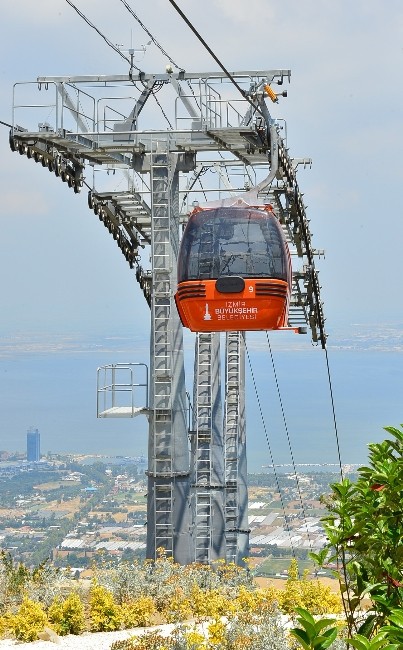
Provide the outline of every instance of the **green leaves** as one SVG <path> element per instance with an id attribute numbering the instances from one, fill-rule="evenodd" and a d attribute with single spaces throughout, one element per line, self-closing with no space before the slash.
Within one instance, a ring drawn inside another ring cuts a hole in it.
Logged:
<path id="1" fill-rule="evenodd" d="M 403 647 L 403 610 L 393 610 L 388 618 L 389 625 L 383 626 L 380 630 L 380 634 L 383 634 L 385 638 L 398 644 L 396 647 Z"/>
<path id="2" fill-rule="evenodd" d="M 398 644 L 389 644 L 387 640 L 385 639 L 383 634 L 378 634 L 369 641 L 365 636 L 358 634 L 353 638 L 349 639 L 349 644 L 358 650 L 376 650 L 380 649 L 387 650 L 398 650 L 399 646 Z"/>
<path id="3" fill-rule="evenodd" d="M 335 551 L 338 565 L 344 567 L 340 578 L 342 594 L 347 615 L 350 637 L 357 630 L 363 599 L 371 600 L 373 612 L 369 618 L 370 624 L 363 624 L 352 646 L 359 648 L 367 647 L 362 639 L 375 639 L 378 630 L 390 616 L 391 612 L 403 607 L 403 424 L 401 429 L 385 427 L 390 437 L 382 442 L 369 444 L 369 465 L 358 470 L 359 478 L 354 483 L 346 479 L 331 486 L 332 494 L 327 501 L 329 514 L 322 520 L 328 540 L 327 547 L 313 558 L 317 563 Z M 382 643 L 379 637 L 376 642 Z"/>
<path id="4" fill-rule="evenodd" d="M 319 567 L 323 567 L 326 561 L 329 561 L 329 549 L 327 548 L 323 548 L 317 553 L 311 552 L 310 551 L 309 556 Z"/>
<path id="5" fill-rule="evenodd" d="M 298 615 L 297 621 L 303 627 L 290 629 L 290 633 L 305 650 L 324 650 L 330 646 L 337 637 L 337 627 L 329 627 L 336 623 L 335 619 L 321 619 L 316 621 L 308 611 L 302 608 L 295 608 Z M 325 630 L 326 627 L 330 629 Z"/>

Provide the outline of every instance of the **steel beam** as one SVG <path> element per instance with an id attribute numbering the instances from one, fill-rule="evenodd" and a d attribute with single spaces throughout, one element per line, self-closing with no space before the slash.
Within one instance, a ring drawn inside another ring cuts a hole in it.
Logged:
<path id="1" fill-rule="evenodd" d="M 146 73 L 140 72 L 131 74 L 119 75 L 81 75 L 59 76 L 38 76 L 37 80 L 38 84 L 55 83 L 98 83 L 105 84 L 109 82 L 114 83 L 130 83 L 142 81 L 146 83 L 151 80 L 169 82 L 172 78 L 178 80 L 185 80 L 228 79 L 226 75 L 219 71 L 201 72 L 190 73 L 183 71 L 175 73 Z M 271 70 L 261 70 L 233 71 L 229 73 L 237 80 L 244 80 L 248 81 L 252 78 L 264 78 L 269 82 L 277 78 L 290 80 L 291 74 L 291 70 L 285 69 L 275 69 Z"/>

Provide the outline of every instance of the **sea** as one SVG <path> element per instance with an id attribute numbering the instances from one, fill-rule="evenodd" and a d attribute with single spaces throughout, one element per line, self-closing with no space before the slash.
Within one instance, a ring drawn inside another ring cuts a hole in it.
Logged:
<path id="1" fill-rule="evenodd" d="M 373 337 L 341 338 L 329 345 L 327 354 L 320 348 L 305 343 L 296 345 L 290 338 L 285 343 L 275 336 L 268 340 L 264 334 L 248 336 L 246 362 L 246 399 L 248 472 L 268 472 L 271 465 L 321 466 L 325 469 L 342 464 L 363 465 L 367 460 L 369 444 L 387 437 L 384 426 L 399 426 L 403 421 L 403 350 L 400 331 L 397 339 Z M 25 334 L 21 337 L 10 336 L 0 337 L 0 450 L 24 451 L 26 447 L 26 432 L 32 426 L 41 432 L 41 453 L 103 454 L 109 456 L 138 456 L 147 454 L 148 423 L 144 414 L 132 419 L 97 419 L 97 368 L 112 363 L 140 362 L 148 364 L 148 343 L 143 336 L 101 336 Z M 191 382 L 193 338 L 185 336 L 186 370 L 189 394 L 192 394 Z M 135 398 L 136 406 L 145 406 L 145 390 L 139 386 Z"/>

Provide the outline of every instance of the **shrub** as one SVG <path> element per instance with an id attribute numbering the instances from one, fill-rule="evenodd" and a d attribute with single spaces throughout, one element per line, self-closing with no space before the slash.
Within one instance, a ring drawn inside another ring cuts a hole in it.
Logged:
<path id="1" fill-rule="evenodd" d="M 222 591 L 221 589 L 217 588 L 206 590 L 201 589 L 199 586 L 195 585 L 191 588 L 190 601 L 191 613 L 188 618 L 192 615 L 197 618 L 202 619 L 209 617 L 214 617 L 226 615 L 232 606 L 231 602 Z"/>
<path id="2" fill-rule="evenodd" d="M 333 593 L 327 585 L 325 585 L 318 580 L 311 580 L 304 576 L 304 578 L 301 582 L 301 587 L 303 608 L 308 610 L 315 615 L 332 614 L 340 614 L 342 611 L 342 603 L 340 595 L 337 593 Z"/>
<path id="3" fill-rule="evenodd" d="M 192 616 L 192 609 L 191 604 L 181 588 L 176 588 L 171 595 L 167 598 L 161 611 L 163 617 L 167 623 L 173 623 L 185 621 Z"/>
<path id="4" fill-rule="evenodd" d="M 129 639 L 112 643 L 110 650 L 175 650 L 172 638 L 163 637 L 159 632 L 150 632 L 143 635 Z"/>
<path id="5" fill-rule="evenodd" d="M 0 615 L 0 638 L 4 637 L 5 635 L 11 631 L 12 631 L 12 616 L 11 614 L 6 612 L 2 615 Z"/>
<path id="6" fill-rule="evenodd" d="M 5 611 L 10 608 L 14 608 L 20 605 L 25 598 L 42 603 L 45 608 L 49 606 L 51 602 L 57 594 L 60 594 L 64 578 L 58 569 L 46 561 L 31 570 L 23 564 L 15 562 L 10 553 L 1 550 L 0 555 L 0 611 Z"/>
<path id="7" fill-rule="evenodd" d="M 251 574 L 245 569 L 221 560 L 214 562 L 212 566 L 195 563 L 184 567 L 178 564 L 161 552 L 158 558 L 155 562 L 148 560 L 142 563 L 121 563 L 118 567 L 106 564 L 96 569 L 96 582 L 111 591 L 118 605 L 141 596 L 151 596 L 159 612 L 165 608 L 168 599 L 175 595 L 175 589 L 180 589 L 184 597 L 190 599 L 192 590 L 194 586 L 200 587 L 203 592 L 218 590 L 231 601 L 237 594 L 242 586 L 251 590 L 255 588 Z"/>
<path id="8" fill-rule="evenodd" d="M 240 617 L 235 616 L 225 624 L 225 619 L 215 618 L 208 625 L 205 634 L 194 625 L 177 627 L 170 635 L 166 637 L 157 632 L 151 632 L 127 640 L 114 642 L 109 650 L 290 650 L 286 632 L 282 626 L 278 611 L 272 609 L 270 613 L 266 610 L 259 615 L 257 614 L 253 622 L 248 624 Z"/>
<path id="9" fill-rule="evenodd" d="M 183 633 L 185 645 L 186 649 L 193 650 L 206 650 L 206 640 L 204 635 L 199 632 L 195 629 L 188 630 Z"/>
<path id="10" fill-rule="evenodd" d="M 80 598 L 76 592 L 73 592 L 63 600 L 59 597 L 55 598 L 48 610 L 48 615 L 49 621 L 53 626 L 58 634 L 62 636 L 68 634 L 73 634 L 78 635 L 84 630 L 85 626 L 84 608 Z"/>
<path id="11" fill-rule="evenodd" d="M 121 615 L 123 627 L 126 629 L 136 627 L 145 627 L 150 625 L 151 619 L 155 613 L 156 609 L 153 599 L 151 597 L 141 596 L 135 599 L 124 602 L 121 606 Z"/>
<path id="12" fill-rule="evenodd" d="M 25 642 L 30 642 L 38 639 L 38 633 L 42 631 L 47 622 L 47 617 L 40 603 L 37 603 L 29 599 L 24 599 L 17 613 L 10 618 L 10 626 L 17 640 Z"/>
<path id="13" fill-rule="evenodd" d="M 57 567 L 46 561 L 33 569 L 26 584 L 26 593 L 27 597 L 34 601 L 41 602 L 45 608 L 49 607 L 51 603 L 56 597 L 61 595 L 66 578 Z"/>
<path id="14" fill-rule="evenodd" d="M 150 570 L 149 566 L 150 562 L 139 563 L 137 560 L 131 563 L 123 562 L 117 566 L 109 565 L 105 563 L 101 566 L 93 566 L 94 571 L 97 583 L 108 589 L 113 595 L 117 603 L 120 604 L 143 595 L 152 595 L 147 587 L 147 579 Z"/>
<path id="15" fill-rule="evenodd" d="M 285 614 L 292 614 L 298 608 L 302 608 L 308 610 L 313 614 L 336 614 L 342 612 L 342 604 L 341 597 L 337 594 L 332 593 L 329 587 L 321 583 L 317 580 L 309 580 L 306 573 L 304 575 L 302 579 L 297 578 L 299 574 L 297 561 L 293 559 L 290 565 L 285 589 L 277 591 L 277 601 L 280 608 Z"/>
<path id="16" fill-rule="evenodd" d="M 272 587 L 264 589 L 260 589 L 253 591 L 248 590 L 245 588 L 241 588 L 237 598 L 231 602 L 226 614 L 229 619 L 234 619 L 239 624 L 253 625 L 257 621 L 261 620 L 265 616 L 275 615 L 278 611 L 277 605 L 278 597 L 277 598 L 278 590 Z"/>
<path id="17" fill-rule="evenodd" d="M 119 606 L 117 605 L 111 592 L 110 592 L 102 586 L 95 583 L 91 586 L 89 602 L 89 610 L 91 625 L 91 631 L 95 632 L 106 631 L 111 631 L 120 629 L 121 623 L 121 612 Z"/>
<path id="18" fill-rule="evenodd" d="M 26 587 L 30 577 L 30 570 L 21 563 L 15 563 L 10 553 L 3 550 L 0 553 L 0 587 L 1 591 L 0 598 L 0 606 L 3 611 L 10 605 L 20 605 L 22 602 L 26 593 Z"/>
<path id="19" fill-rule="evenodd" d="M 212 650 L 218 646 L 221 650 L 245 650 L 263 647 L 261 638 L 266 638 L 269 648 L 285 648 L 277 611 L 293 614 L 296 607 L 302 607 L 316 614 L 338 613 L 341 608 L 340 597 L 317 580 L 309 580 L 306 574 L 300 580 L 296 560 L 291 563 L 287 582 L 283 591 L 272 587 L 261 589 L 257 588 L 248 571 L 220 560 L 212 566 L 194 564 L 183 567 L 162 555 L 156 562 L 147 561 L 130 566 L 126 563 L 116 569 L 106 564 L 96 567 L 96 576 L 90 589 L 88 601 L 88 627 L 94 632 L 149 626 L 160 616 L 160 622 L 179 623 L 195 618 L 200 621 L 209 619 L 211 637 L 203 640 L 195 635 L 170 637 L 158 650 L 169 647 L 173 650 Z M 85 627 L 84 606 L 75 590 L 67 596 L 55 595 L 47 610 L 49 622 L 59 635 L 80 634 Z M 39 572 L 30 572 L 24 590 L 29 584 L 41 603 L 40 611 L 45 618 L 44 609 L 52 589 L 47 586 L 52 572 L 42 567 Z M 158 639 L 155 635 L 149 638 L 155 645 Z M 140 650 L 144 641 L 134 640 L 130 643 L 140 643 Z M 277 639 L 279 645 L 273 645 L 273 639 Z M 18 575 L 28 575 L 21 570 Z M 17 623 L 10 628 L 17 629 Z"/>
<path id="20" fill-rule="evenodd" d="M 208 636 L 210 644 L 214 646 L 222 646 L 225 642 L 226 630 L 226 626 L 224 622 L 217 618 L 209 624 L 208 629 Z"/>
<path id="21" fill-rule="evenodd" d="M 279 611 L 274 608 L 270 609 L 264 609 L 255 615 L 252 621 L 249 616 L 245 616 L 242 612 L 229 621 L 225 634 L 225 641 L 224 648 L 227 650 L 289 650 L 288 636 L 281 620 Z"/>

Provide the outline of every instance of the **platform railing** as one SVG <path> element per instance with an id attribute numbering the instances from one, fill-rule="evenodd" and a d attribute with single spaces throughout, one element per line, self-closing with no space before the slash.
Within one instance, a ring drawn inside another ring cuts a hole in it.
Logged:
<path id="1" fill-rule="evenodd" d="M 148 366 L 144 363 L 118 363 L 102 366 L 97 369 L 97 418 L 116 417 L 127 417 L 132 418 L 148 409 L 148 396 L 149 392 L 148 387 Z M 143 401 L 141 405 L 135 403 L 136 389 L 142 389 L 145 393 Z M 145 378 L 141 381 L 136 381 L 140 368 L 145 374 Z"/>

